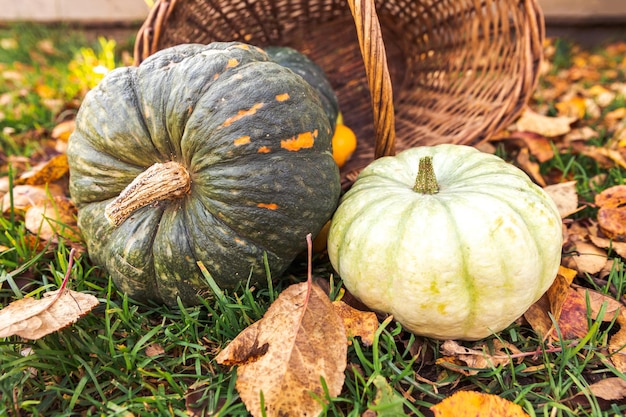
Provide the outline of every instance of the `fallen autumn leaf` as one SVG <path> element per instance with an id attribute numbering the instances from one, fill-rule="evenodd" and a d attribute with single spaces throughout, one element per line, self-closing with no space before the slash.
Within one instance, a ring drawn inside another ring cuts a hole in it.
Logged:
<path id="1" fill-rule="evenodd" d="M 436 417 L 527 417 L 528 415 L 523 411 L 522 407 L 516 404 L 495 395 L 471 391 L 459 391 L 431 408 Z"/>
<path id="2" fill-rule="evenodd" d="M 93 309 L 99 302 L 95 296 L 70 290 L 65 288 L 69 277 L 73 261 L 74 249 L 70 253 L 70 260 L 65 278 L 59 290 L 48 292 L 40 299 L 30 298 L 24 298 L 13 302 L 0 311 L 0 338 L 16 335 L 28 339 L 34 340 L 64 328 L 73 323 Z"/>
<path id="3" fill-rule="evenodd" d="M 263 318 L 245 329 L 216 356 L 217 363 L 225 365 L 238 365 L 236 387 L 248 411 L 254 416 L 317 416 L 323 409 L 320 399 L 325 397 L 325 386 L 330 397 L 339 395 L 343 386 L 347 361 L 347 338 L 342 319 L 338 316 L 328 296 L 319 286 L 312 283 L 310 272 L 311 242 L 310 235 L 306 238 L 309 244 L 309 277 L 307 282 L 292 285 L 284 290 L 268 309 Z"/>

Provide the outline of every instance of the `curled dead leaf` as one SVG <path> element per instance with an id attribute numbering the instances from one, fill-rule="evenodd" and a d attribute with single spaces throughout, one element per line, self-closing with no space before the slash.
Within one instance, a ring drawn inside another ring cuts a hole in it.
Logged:
<path id="1" fill-rule="evenodd" d="M 608 238 L 622 242 L 626 241 L 626 185 L 618 185 L 607 189 L 595 196 L 595 203 L 599 208 L 597 218 L 599 226 Z"/>
<path id="2" fill-rule="evenodd" d="M 493 345 L 481 344 L 474 347 L 476 348 L 468 348 L 452 340 L 446 340 L 441 347 L 441 352 L 444 356 L 436 361 L 437 364 L 448 369 L 468 375 L 473 375 L 477 373 L 482 369 L 491 369 L 499 366 L 508 364 L 511 360 L 511 354 L 515 354 L 522 353 L 516 347 L 508 343 L 503 343 L 498 340 L 493 341 Z M 472 369 L 467 370 L 459 367 L 467 367 Z"/>

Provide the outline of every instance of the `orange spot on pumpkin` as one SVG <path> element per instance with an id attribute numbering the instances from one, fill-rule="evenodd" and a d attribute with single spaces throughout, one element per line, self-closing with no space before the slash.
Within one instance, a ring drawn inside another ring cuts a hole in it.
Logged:
<path id="1" fill-rule="evenodd" d="M 316 129 L 312 132 L 304 132 L 297 135 L 289 139 L 281 140 L 281 147 L 289 151 L 298 151 L 304 148 L 309 148 L 313 147 L 315 139 L 318 135 L 318 130 Z"/>
<path id="2" fill-rule="evenodd" d="M 288 93 L 284 93 L 282 94 L 276 95 L 276 97 L 275 97 L 277 101 L 282 102 L 288 100 L 290 97 Z"/>
<path id="3" fill-rule="evenodd" d="M 245 50 L 250 50 L 250 49 L 249 45 L 245 44 L 239 44 L 233 47 Z M 250 35 L 244 35 L 247 36 L 252 36 Z"/>
<path id="4" fill-rule="evenodd" d="M 239 110 L 237 114 L 227 119 L 223 122 L 222 127 L 227 127 L 231 125 L 233 123 L 247 116 L 250 116 L 255 114 L 258 109 L 262 108 L 264 104 L 262 103 L 255 103 L 250 109 L 244 110 Z"/>
<path id="5" fill-rule="evenodd" d="M 251 138 L 249 137 L 251 136 L 243 136 L 234 140 L 234 144 L 235 146 L 239 146 L 250 143 Z"/>
<path id="6" fill-rule="evenodd" d="M 220 74 L 218 73 L 216 73 L 215 75 L 214 73 L 213 80 L 217 80 L 219 78 Z"/>
<path id="7" fill-rule="evenodd" d="M 274 203 L 267 203 L 269 204 L 263 203 L 259 203 L 258 202 L 257 207 L 261 208 L 265 208 L 270 210 L 274 210 L 278 209 L 278 205 Z"/>
<path id="8" fill-rule="evenodd" d="M 236 67 L 239 63 L 239 61 L 238 60 L 234 58 L 230 58 L 228 61 L 226 68 L 231 68 Z"/>
<path id="9" fill-rule="evenodd" d="M 270 148 L 266 146 L 263 146 L 259 148 L 257 152 L 260 153 L 268 153 L 272 150 Z"/>

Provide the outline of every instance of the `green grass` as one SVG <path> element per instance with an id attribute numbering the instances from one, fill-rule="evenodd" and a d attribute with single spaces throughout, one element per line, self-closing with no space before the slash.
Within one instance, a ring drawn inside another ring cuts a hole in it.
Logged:
<path id="1" fill-rule="evenodd" d="M 284 287 L 305 278 L 304 268 L 298 263 L 270 289 L 241 288 L 192 308 L 155 306 L 136 303 L 117 291 L 108 276 L 83 253 L 73 266 L 69 288 L 95 295 L 102 303 L 74 325 L 36 341 L 26 341 L 16 336 L 0 340 L 0 416 L 187 416 L 187 407 L 215 416 L 243 416 L 248 414 L 234 387 L 234 371 L 216 364 L 214 356 L 243 329 L 260 318 Z M 440 341 L 421 338 L 403 331 L 394 321 L 381 323 L 373 346 L 364 346 L 358 338 L 351 340 L 344 389 L 338 397 L 331 398 L 322 415 L 359 417 L 369 409 L 376 410 L 377 384 L 394 388 L 394 401 L 403 403 L 405 415 L 430 416 L 429 408 L 460 388 L 496 394 L 521 405 L 530 416 L 614 416 L 626 413 L 626 405 L 614 404 L 602 410 L 599 401 L 590 395 L 588 407 L 578 406 L 567 401 L 578 392 L 604 377 L 626 377 L 609 364 L 606 347 L 608 338 L 619 329 L 615 321 L 600 322 L 589 318 L 590 330 L 586 337 L 574 344 L 565 339 L 548 346 L 526 325 L 514 324 L 497 336 L 528 355 L 497 367 L 481 369 L 468 377 L 435 364 L 440 357 Z M 88 81 L 86 57 L 97 56 L 106 61 L 112 45 L 95 42 L 89 44 L 82 34 L 24 24 L 0 30 L 0 73 L 18 71 L 20 76 L 0 78 L 0 113 L 0 142 L 5 155 L 31 155 L 37 151 L 41 141 L 66 112 L 75 113 Z M 0 305 L 5 306 L 19 297 L 36 296 L 59 287 L 68 264 L 69 248 L 65 242 L 35 245 L 18 212 L 0 217 Z M 564 152 L 542 166 L 542 173 L 558 172 L 564 177 L 576 180 L 582 200 L 591 201 L 598 190 L 589 188 L 590 178 L 606 173 L 601 189 L 624 182 L 625 171 L 617 168 L 603 169 L 590 157 Z M 623 300 L 626 284 L 623 259 L 616 257 L 616 268 L 602 281 L 583 276 L 576 282 Z M 316 257 L 314 274 L 339 286 L 326 259 Z M 556 69 L 566 69 L 572 62 L 570 44 L 558 43 Z M 63 103 L 62 109 L 52 109 L 41 92 Z M 593 216 L 594 208 L 589 208 L 580 216 Z M 120 48 L 116 50 L 115 61 L 119 64 Z M 466 366 L 459 366 L 459 371 L 473 371 Z"/>

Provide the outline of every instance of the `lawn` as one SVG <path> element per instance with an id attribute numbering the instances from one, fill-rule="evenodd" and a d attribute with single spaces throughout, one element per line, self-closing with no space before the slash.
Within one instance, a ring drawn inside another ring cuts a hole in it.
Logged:
<path id="1" fill-rule="evenodd" d="M 73 325 L 33 341 L 14 336 L 0 339 L 0 416 L 147 416 L 159 415 L 226 416 L 249 415 L 235 387 L 235 371 L 216 363 L 215 356 L 244 329 L 258 320 L 288 285 L 306 280 L 306 258 L 299 259 L 271 288 L 243 288 L 215 299 L 205 299 L 200 306 L 171 308 L 137 303 L 118 291 L 102 268 L 90 262 L 73 218 L 67 191 L 67 173 L 63 169 L 47 178 L 44 195 L 50 196 L 54 186 L 61 190 L 56 201 L 68 202 L 67 217 L 49 233 L 30 224 L 27 212 L 33 202 L 15 191 L 18 185 L 36 185 L 24 175 L 34 166 L 63 154 L 73 119 L 84 96 L 112 68 L 131 63 L 132 38 L 117 43 L 105 38 L 90 40 L 80 31 L 20 24 L 0 30 L 0 195 L 3 199 L 0 241 L 0 306 L 4 308 L 18 298 L 36 297 L 60 287 L 67 272 L 71 249 L 77 252 L 67 287 L 97 297 L 99 305 Z M 464 342 L 454 350 L 440 341 L 415 336 L 393 321 L 382 321 L 369 347 L 358 337 L 351 338 L 342 394 L 324 400 L 323 416 L 431 416 L 431 407 L 460 390 L 494 394 L 520 406 L 530 416 L 616 416 L 626 414 L 626 366 L 619 349 L 626 344 L 624 303 L 626 294 L 623 237 L 606 238 L 614 222 L 598 219 L 598 195 L 624 183 L 626 175 L 626 43 L 614 42 L 588 50 L 558 38 L 546 42 L 546 63 L 539 86 L 527 112 L 518 122 L 481 147 L 524 169 L 538 184 L 546 187 L 567 183 L 561 203 L 565 206 L 562 286 L 554 288 L 552 302 L 560 313 L 542 321 L 536 318 L 545 310 L 521 318 L 505 330 L 480 342 Z M 332 298 L 342 294 L 340 278 L 335 275 L 324 253 L 313 257 L 313 277 L 329 284 Z M 561 311 L 579 313 L 574 319 Z"/>

